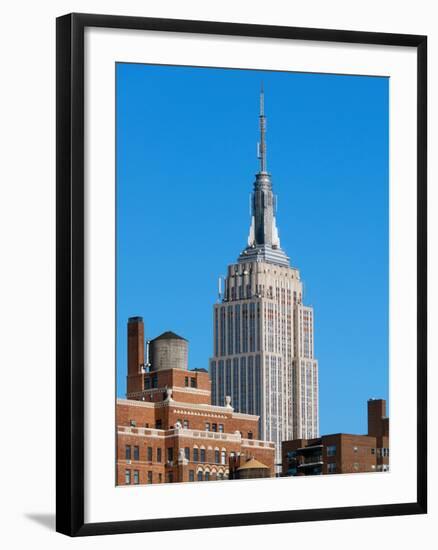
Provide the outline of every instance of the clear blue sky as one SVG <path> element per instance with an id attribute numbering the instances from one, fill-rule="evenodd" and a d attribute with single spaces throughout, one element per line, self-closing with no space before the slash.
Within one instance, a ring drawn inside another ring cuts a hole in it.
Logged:
<path id="1" fill-rule="evenodd" d="M 170 329 L 190 340 L 189 358 L 190 368 L 207 368 L 212 349 L 212 307 L 217 297 L 217 279 L 245 246 L 249 227 L 248 199 L 257 169 L 256 151 L 260 82 L 264 81 L 267 118 L 268 167 L 278 199 L 278 222 L 282 246 L 300 272 L 305 285 L 305 303 L 315 308 L 315 353 L 319 361 L 321 433 L 366 433 L 366 400 L 371 397 L 388 398 L 388 78 L 120 64 L 116 66 L 117 94 L 117 369 L 118 395 L 125 395 L 126 355 L 126 321 L 129 316 L 143 315 L 147 337 L 152 338 Z"/>

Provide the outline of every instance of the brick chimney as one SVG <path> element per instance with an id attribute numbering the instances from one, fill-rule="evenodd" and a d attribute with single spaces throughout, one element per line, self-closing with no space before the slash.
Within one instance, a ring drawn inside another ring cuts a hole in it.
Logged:
<path id="1" fill-rule="evenodd" d="M 377 437 L 381 437 L 388 430 L 387 425 L 388 423 L 386 417 L 386 401 L 383 399 L 368 399 L 368 435 Z"/>
<path id="2" fill-rule="evenodd" d="M 127 327 L 128 340 L 127 347 L 128 369 L 128 377 L 136 376 L 141 373 L 141 368 L 144 363 L 144 351 L 145 347 L 144 332 L 144 323 L 142 317 L 129 317 Z"/>

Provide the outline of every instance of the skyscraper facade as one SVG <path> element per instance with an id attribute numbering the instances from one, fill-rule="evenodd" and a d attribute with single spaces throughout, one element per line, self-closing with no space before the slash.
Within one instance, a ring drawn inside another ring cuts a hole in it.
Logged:
<path id="1" fill-rule="evenodd" d="M 259 415 L 260 439 L 276 442 L 276 463 L 281 463 L 281 442 L 290 439 L 319 437 L 318 386 L 318 364 L 314 356 L 313 308 L 303 304 L 303 286 L 298 268 L 291 267 L 289 258 L 281 247 L 276 222 L 276 199 L 273 193 L 271 176 L 267 170 L 266 141 L 266 119 L 264 111 L 264 91 L 260 95 L 260 141 L 258 145 L 259 170 L 256 177 L 251 198 L 251 222 L 247 246 L 238 257 L 237 262 L 229 265 L 223 281 L 219 278 L 219 300 L 214 306 L 214 323 L 213 356 L 210 361 L 210 373 L 212 384 L 212 399 L 214 404 L 223 405 L 227 396 L 231 396 L 232 405 L 236 411 Z"/>

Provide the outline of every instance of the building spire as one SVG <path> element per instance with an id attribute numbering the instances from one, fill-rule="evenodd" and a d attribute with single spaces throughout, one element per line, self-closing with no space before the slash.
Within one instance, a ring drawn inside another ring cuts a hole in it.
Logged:
<path id="1" fill-rule="evenodd" d="M 260 92 L 260 111 L 259 116 L 260 138 L 258 144 L 258 158 L 260 162 L 259 170 L 255 177 L 254 187 L 251 196 L 251 222 L 248 240 L 248 245 L 239 256 L 238 262 L 252 262 L 252 261 L 273 263 L 278 265 L 289 266 L 289 259 L 281 248 L 275 216 L 276 200 L 273 193 L 271 177 L 267 170 L 266 149 L 266 121 L 264 105 L 264 88 L 262 82 Z"/>
<path id="2" fill-rule="evenodd" d="M 266 118 L 264 112 L 264 87 L 262 81 L 261 85 L 260 96 L 260 113 L 259 117 L 260 137 L 260 141 L 258 145 L 258 157 L 260 161 L 260 173 L 267 173 L 266 152 L 266 141 L 265 137 L 266 131 Z"/>

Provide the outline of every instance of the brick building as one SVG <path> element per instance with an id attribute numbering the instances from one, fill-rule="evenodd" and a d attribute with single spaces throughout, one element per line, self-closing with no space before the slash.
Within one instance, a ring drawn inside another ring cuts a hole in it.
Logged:
<path id="1" fill-rule="evenodd" d="M 117 485 L 229 479 L 230 461 L 237 457 L 257 459 L 273 476 L 275 448 L 274 442 L 258 441 L 258 416 L 235 412 L 227 395 L 223 406 L 211 405 L 211 387 L 209 375 L 204 369 L 188 370 L 188 341 L 171 332 L 166 332 L 149 343 L 147 356 L 145 362 L 143 321 L 141 317 L 133 317 L 128 320 L 128 356 L 127 399 L 117 399 Z"/>
<path id="2" fill-rule="evenodd" d="M 287 476 L 296 475 L 312 475 L 336 473 L 350 473 L 384 471 L 389 471 L 389 420 L 386 416 L 386 401 L 382 399 L 369 399 L 368 404 L 368 431 L 366 435 L 357 435 L 341 433 L 328 435 L 313 439 L 299 439 L 282 442 L 282 473 Z"/>

